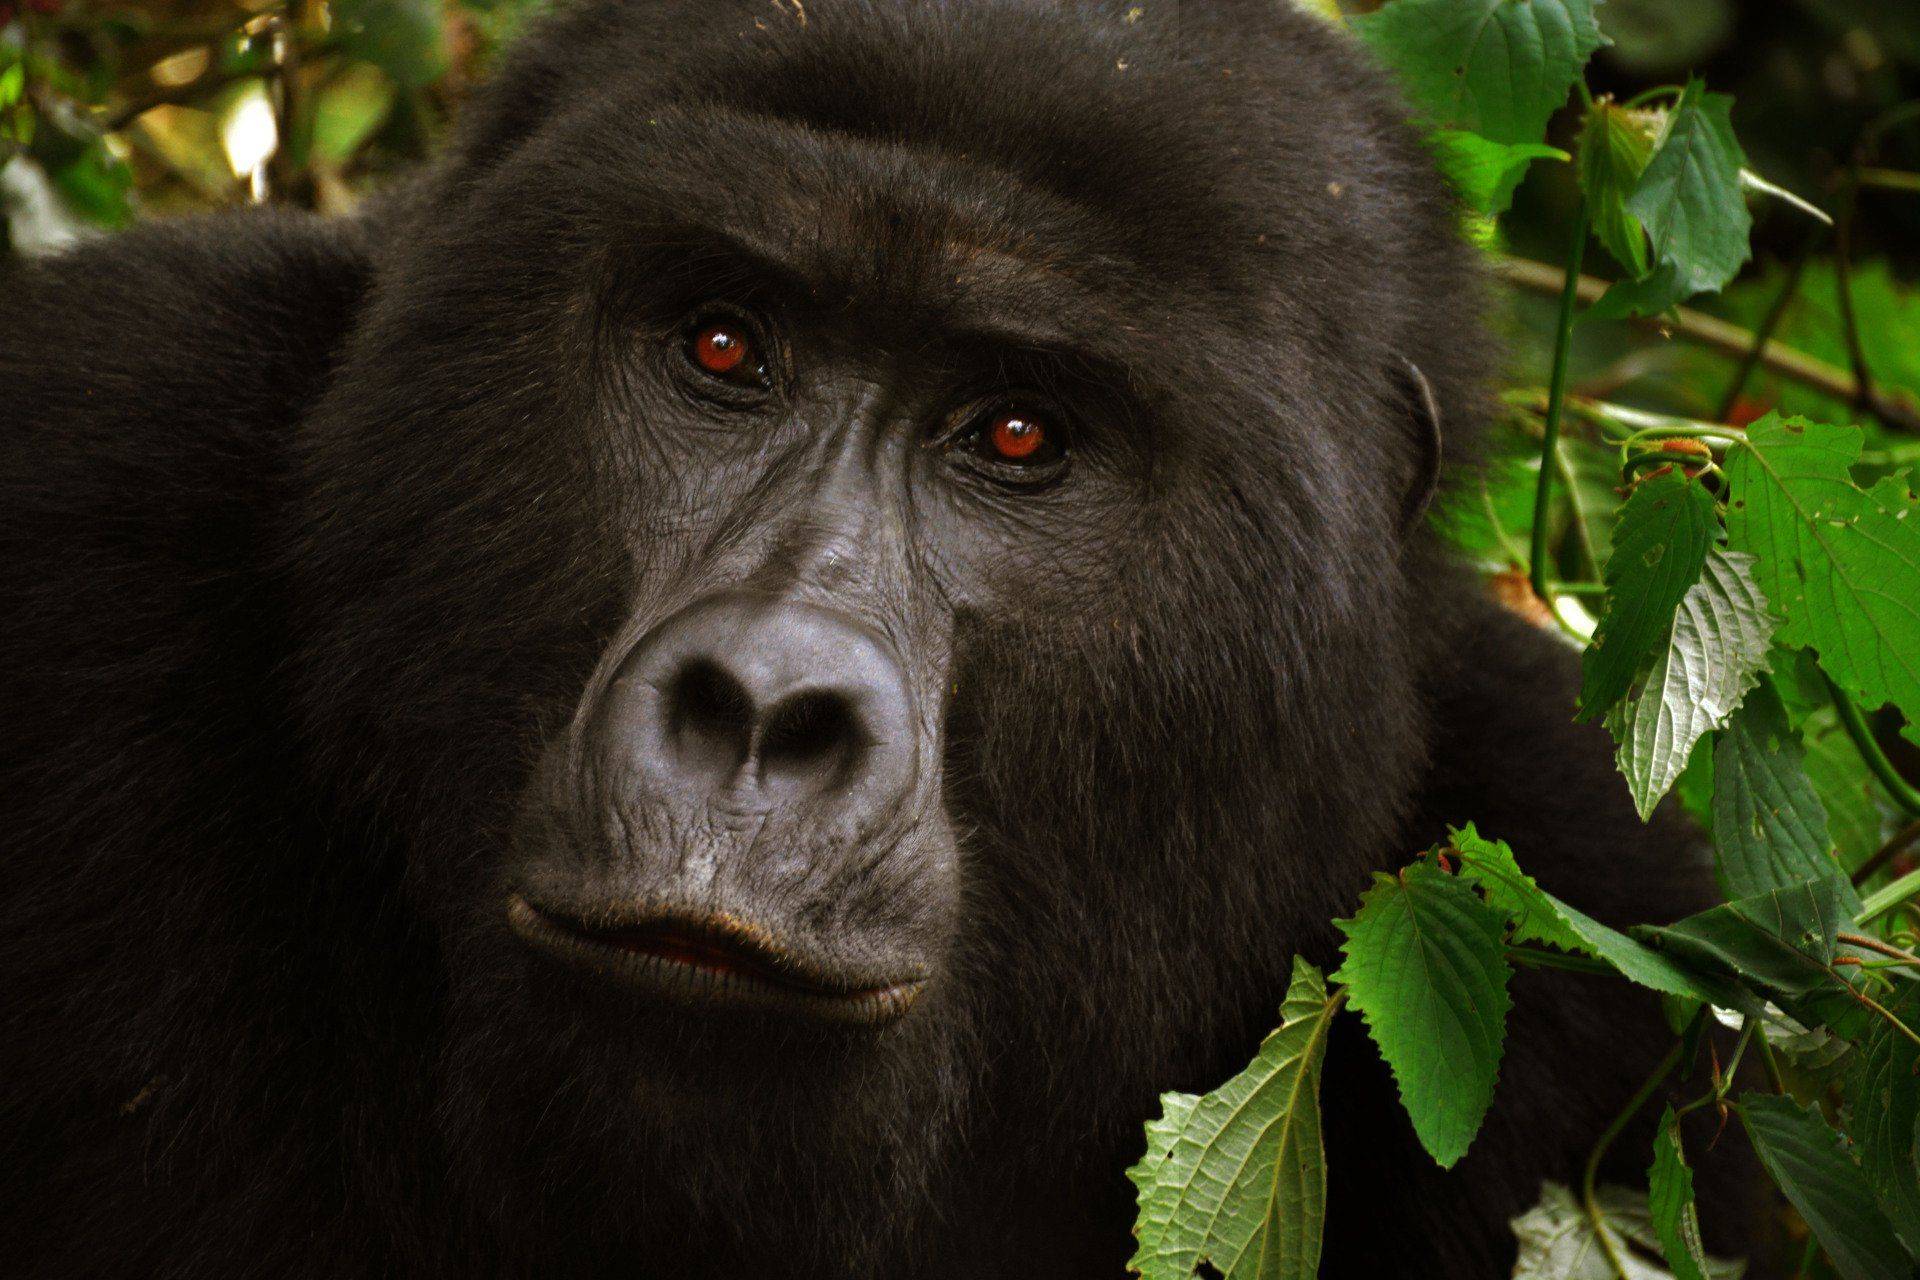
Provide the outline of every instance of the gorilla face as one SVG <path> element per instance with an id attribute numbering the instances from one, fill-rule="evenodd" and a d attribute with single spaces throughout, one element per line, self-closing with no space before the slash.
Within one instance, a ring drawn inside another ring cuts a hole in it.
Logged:
<path id="1" fill-rule="evenodd" d="M 441 1113 L 466 1162 L 512 1166 L 528 1197 L 623 1205 L 621 1233 L 660 1239 L 752 1198 L 761 1240 L 784 1204 L 793 1237 L 845 1262 L 850 1246 L 820 1233 L 926 1197 L 953 1146 L 1023 1129 L 1001 1171 L 1055 1139 L 1062 1173 L 1124 1144 L 1147 1101 L 1266 1018 L 1289 956 L 1343 901 L 1403 810 L 1423 727 L 1400 711 L 1415 704 L 1396 516 L 1427 470 L 1397 362 L 1416 356 L 1453 399 L 1463 384 L 1403 296 L 1459 274 L 1441 202 L 1366 76 L 1296 19 L 1231 83 L 1165 35 L 1027 6 L 903 7 L 897 25 L 821 3 L 808 26 L 743 37 L 733 19 L 691 22 L 671 66 L 641 31 L 612 33 L 594 56 L 622 69 L 568 110 L 472 137 L 383 258 L 379 289 L 302 447 L 301 679 L 320 771 L 405 865 L 412 903 L 437 937 L 448 996 Z M 864 1226 L 872 1250 L 899 1229 Z"/>

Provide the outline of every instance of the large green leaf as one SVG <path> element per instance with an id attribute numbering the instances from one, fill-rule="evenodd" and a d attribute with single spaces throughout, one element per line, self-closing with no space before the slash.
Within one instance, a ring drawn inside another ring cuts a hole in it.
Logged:
<path id="1" fill-rule="evenodd" d="M 1634 933 L 1692 965 L 1788 999 L 1839 986 L 1840 981 L 1831 971 L 1837 931 L 1851 923 L 1841 892 L 1831 878 L 1824 878 L 1727 903 L 1662 927 L 1638 927 Z"/>
<path id="2" fill-rule="evenodd" d="M 1714 836 L 1721 889 L 1730 898 L 1748 897 L 1822 877 L 1833 879 L 1849 916 L 1859 911 L 1858 894 L 1831 855 L 1825 811 L 1803 766 L 1803 753 L 1778 694 L 1766 683 L 1749 694 L 1715 745 Z"/>
<path id="3" fill-rule="evenodd" d="M 1663 653 L 1673 630 L 1675 611 L 1685 594 L 1696 584 L 1719 527 L 1714 500 L 1703 484 L 1674 471 L 1639 484 L 1619 512 L 1604 575 L 1608 590 L 1607 609 L 1583 658 L 1583 680 L 1578 709 L 1582 719 L 1597 719 L 1625 695 L 1639 673 Z"/>
<path id="4" fill-rule="evenodd" d="M 1461 876 L 1479 886 L 1490 904 L 1511 922 L 1513 943 L 1538 942 L 1564 951 L 1589 955 L 1604 960 L 1625 978 L 1658 992 L 1731 1007 L 1743 997 L 1718 979 L 1691 972 L 1666 955 L 1595 920 L 1542 890 L 1519 866 L 1508 844 L 1480 836 L 1473 824 L 1449 833 L 1452 849 L 1461 861 Z"/>
<path id="5" fill-rule="evenodd" d="M 1591 0 L 1395 0 L 1374 13 L 1353 18 L 1352 24 L 1381 60 L 1394 70 L 1417 111 L 1438 127 L 1470 130 L 1499 143 L 1526 144 L 1541 142 L 1550 116 L 1562 106 L 1589 56 L 1604 43 Z"/>
<path id="6" fill-rule="evenodd" d="M 1699 581 L 1687 590 L 1676 613 L 1666 649 L 1629 698 L 1610 709 L 1605 722 L 1618 743 L 1617 760 L 1642 819 L 1647 817 L 1682 772 L 1703 734 L 1725 725 L 1766 666 L 1777 623 L 1753 580 L 1750 557 L 1714 547 L 1706 558 Z"/>
<path id="7" fill-rule="evenodd" d="M 1699 80 L 1689 83 L 1667 121 L 1667 128 L 1626 207 L 1648 231 L 1654 261 L 1675 265 L 1690 292 L 1717 291 L 1736 276 L 1750 256 L 1749 238 L 1751 223 L 1740 178 L 1746 160 L 1731 125 L 1731 97 L 1707 92 Z"/>
<path id="8" fill-rule="evenodd" d="M 1843 1137 L 1828 1125 L 1818 1112 L 1782 1095 L 1747 1093 L 1737 1107 L 1753 1147 L 1772 1178 L 1807 1223 L 1839 1273 L 1848 1280 L 1913 1280 L 1913 1266 L 1875 1202 L 1865 1174 L 1849 1155 Z"/>
<path id="9" fill-rule="evenodd" d="M 1920 1257 L 1920 1047 L 1885 1019 L 1878 1021 L 1858 1056 L 1849 1080 L 1850 1128 L 1858 1141 L 1860 1161 L 1878 1202 L 1909 1251 Z M 1920 1029 L 1920 981 L 1904 980 L 1881 1002 L 1909 1028 Z"/>
<path id="10" fill-rule="evenodd" d="M 1822 669 L 1868 709 L 1892 702 L 1904 712 L 1910 726 L 1920 725 L 1920 517 L 1917 503 L 1900 478 L 1888 477 L 1866 492 L 1849 475 L 1864 440 L 1859 428 L 1769 416 L 1749 428 L 1747 443 L 1729 451 L 1728 473 L 1732 489 L 1727 518 L 1730 544 L 1757 557 L 1756 577 L 1774 607 L 1784 615 L 1781 643 L 1816 648 Z"/>
<path id="11" fill-rule="evenodd" d="M 1326 1178 L 1318 1093 L 1328 1030 L 1337 1007 L 1316 967 L 1296 958 L 1279 1028 L 1267 1037 L 1250 1066 L 1206 1096 L 1166 1093 L 1163 1118 L 1148 1125 L 1148 1155 L 1128 1172 L 1139 1190 L 1138 1249 L 1129 1265 L 1146 1280 L 1189 1280 L 1204 1263 L 1229 1280 L 1311 1280 L 1317 1273 L 1325 1210 Z"/>
<path id="12" fill-rule="evenodd" d="M 1747 211 L 1741 173 L 1746 161 L 1730 122 L 1732 98 L 1707 92 L 1698 80 L 1690 82 L 1668 117 L 1664 132 L 1623 210 L 1643 226 L 1649 238 L 1649 255 L 1653 269 L 1620 282 L 1589 311 L 1590 318 L 1616 318 L 1631 314 L 1654 315 L 1695 294 L 1719 290 L 1733 279 L 1750 256 L 1751 215 Z"/>
<path id="13" fill-rule="evenodd" d="M 1449 1168 L 1466 1152 L 1490 1105 L 1503 1046 L 1510 971 L 1504 956 L 1504 919 L 1464 882 L 1425 861 L 1406 868 L 1398 877 L 1379 875 L 1353 918 L 1334 922 L 1345 934 L 1345 961 L 1333 980 L 1344 984 L 1395 1076 L 1404 1105 L 1423 1144 L 1438 1163 Z"/>

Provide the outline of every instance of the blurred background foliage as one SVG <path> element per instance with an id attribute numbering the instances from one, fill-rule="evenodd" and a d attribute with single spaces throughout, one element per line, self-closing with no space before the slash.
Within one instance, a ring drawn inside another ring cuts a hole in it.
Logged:
<path id="1" fill-rule="evenodd" d="M 260 201 L 284 202 L 328 212 L 342 212 L 387 176 L 426 155 L 499 50 L 535 6 L 532 0 L 10 0 L 0 0 L 0 228 L 13 251 L 31 252 L 134 220 Z"/>

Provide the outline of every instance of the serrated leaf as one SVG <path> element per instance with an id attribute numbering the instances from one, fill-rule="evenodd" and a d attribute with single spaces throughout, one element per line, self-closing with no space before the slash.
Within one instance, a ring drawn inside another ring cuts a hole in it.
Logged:
<path id="1" fill-rule="evenodd" d="M 1350 22 L 1378 57 L 1396 72 L 1415 109 L 1437 127 L 1470 130 L 1500 143 L 1527 144 L 1542 141 L 1549 117 L 1563 104 L 1589 56 L 1604 43 L 1589 0 L 1396 0 L 1371 14 L 1356 16 Z"/>
<path id="2" fill-rule="evenodd" d="M 1512 1280 L 1621 1280 L 1600 1240 L 1602 1231 L 1625 1267 L 1626 1280 L 1674 1280 L 1672 1271 L 1651 1261 L 1661 1248 L 1651 1220 L 1647 1194 L 1607 1184 L 1596 1188 L 1595 1198 L 1604 1224 L 1598 1231 L 1582 1205 L 1565 1185 L 1547 1181 L 1535 1206 L 1509 1223 L 1519 1244 Z M 1744 1263 L 1709 1262 L 1709 1280 L 1735 1280 L 1744 1273 Z"/>
<path id="3" fill-rule="evenodd" d="M 1886 477 L 1871 491 L 1860 490 L 1849 474 L 1864 441 L 1860 428 L 1769 416 L 1749 427 L 1747 442 L 1729 451 L 1727 472 L 1732 490 L 1727 519 L 1730 544 L 1757 557 L 1756 576 L 1768 598 L 1784 616 L 1780 642 L 1816 648 L 1822 669 L 1869 710 L 1891 702 L 1905 713 L 1910 729 L 1920 724 L 1920 507 L 1898 477 Z"/>
<path id="4" fill-rule="evenodd" d="M 1740 174 L 1746 160 L 1731 125 L 1731 97 L 1707 92 L 1699 80 L 1690 81 L 1668 118 L 1666 130 L 1626 206 L 1647 230 L 1654 262 L 1674 266 L 1689 293 L 1716 291 L 1732 280 L 1750 257 L 1751 218 L 1745 205 Z"/>
<path id="5" fill-rule="evenodd" d="M 1396 1078 L 1404 1105 L 1424 1146 L 1442 1167 L 1450 1167 L 1465 1153 L 1490 1106 L 1503 1047 L 1510 971 L 1504 956 L 1504 920 L 1465 883 L 1424 861 L 1406 868 L 1398 877 L 1379 875 L 1353 918 L 1334 922 L 1346 936 L 1342 949 L 1346 958 L 1333 980 L 1344 984 Z"/>
<path id="6" fill-rule="evenodd" d="M 1765 667 L 1777 624 L 1752 578 L 1750 558 L 1715 546 L 1707 555 L 1699 581 L 1686 592 L 1675 615 L 1666 651 L 1655 663 L 1643 684 L 1607 714 L 1606 724 L 1618 743 L 1617 761 L 1641 817 L 1645 820 L 1683 770 L 1703 734 L 1725 725 Z"/>
<path id="7" fill-rule="evenodd" d="M 1715 744 L 1714 837 L 1720 886 L 1728 898 L 1749 897 L 1813 879 L 1832 878 L 1849 916 L 1859 912 L 1859 896 L 1831 854 L 1826 813 L 1803 766 L 1803 753 L 1780 698 L 1771 685 L 1763 683 L 1747 697 Z"/>
<path id="8" fill-rule="evenodd" d="M 1719 528 L 1714 500 L 1703 484 L 1676 471 L 1644 481 L 1631 494 L 1618 515 L 1604 577 L 1608 590 L 1606 611 L 1583 657 L 1583 680 L 1579 700 L 1579 718 L 1596 720 L 1626 694 L 1637 676 L 1662 654 L 1672 633 L 1676 607 L 1696 583 Z"/>
<path id="9" fill-rule="evenodd" d="M 1450 841 L 1462 864 L 1461 877 L 1479 886 L 1490 904 L 1513 924 L 1512 942 L 1537 942 L 1572 953 L 1585 954 L 1605 961 L 1624 977 L 1657 992 L 1726 1006 L 1738 998 L 1723 982 L 1692 973 L 1667 956 L 1595 920 L 1542 890 L 1519 866 L 1508 844 L 1480 836 L 1473 824 L 1450 832 Z"/>
<path id="10" fill-rule="evenodd" d="M 1440 170 L 1469 210 L 1492 216 L 1507 211 L 1515 191 L 1533 162 L 1539 159 L 1570 160 L 1566 152 L 1540 143 L 1504 144 L 1465 130 L 1438 130 L 1427 139 Z"/>
<path id="11" fill-rule="evenodd" d="M 1724 904 L 1665 926 L 1636 928 L 1634 933 L 1656 947 L 1707 971 L 1784 998 L 1804 996 L 1840 981 L 1831 971 L 1837 931 L 1851 922 L 1837 885 L 1825 878 Z"/>
<path id="12" fill-rule="evenodd" d="M 1685 1161 L 1684 1150 L 1676 1118 L 1670 1105 L 1665 1111 L 1654 1138 L 1654 1160 L 1649 1173 L 1649 1216 L 1664 1255 L 1677 1280 L 1708 1280 L 1710 1263 L 1702 1242 L 1694 1195 L 1692 1174 Z"/>
<path id="13" fill-rule="evenodd" d="M 1578 147 L 1580 184 L 1587 197 L 1593 233 L 1633 278 L 1646 274 L 1650 266 L 1646 234 L 1638 219 L 1626 209 L 1626 202 L 1636 187 L 1654 151 L 1656 137 L 1664 126 L 1665 112 L 1632 110 L 1603 99 L 1591 105 L 1586 114 Z"/>
<path id="14" fill-rule="evenodd" d="M 1138 1189 L 1137 1251 L 1129 1265 L 1146 1280 L 1188 1280 L 1206 1263 L 1229 1280 L 1311 1280 L 1317 1273 L 1325 1211 L 1326 1169 L 1320 1126 L 1319 1085 L 1328 1031 L 1337 1007 L 1318 969 L 1297 957 L 1278 1029 L 1266 1038 L 1252 1064 L 1219 1088 L 1203 1096 L 1163 1094 L 1164 1116 L 1148 1125 L 1148 1152 L 1128 1173 Z"/>
<path id="15" fill-rule="evenodd" d="M 1781 1095 L 1747 1093 L 1737 1107 L 1750 1141 L 1768 1173 L 1805 1221 L 1840 1274 L 1848 1280 L 1912 1280 L 1913 1267 L 1874 1200 L 1866 1175 L 1850 1156 L 1844 1139 L 1817 1112 Z"/>
<path id="16" fill-rule="evenodd" d="M 1862 1048 L 1849 1078 L 1850 1128 L 1857 1140 L 1861 1165 L 1880 1207 L 1910 1253 L 1920 1259 L 1920 1047 L 1885 1019 L 1878 1020 Z M 1920 982 L 1904 980 L 1881 1002 L 1908 1027 L 1920 1030 Z"/>

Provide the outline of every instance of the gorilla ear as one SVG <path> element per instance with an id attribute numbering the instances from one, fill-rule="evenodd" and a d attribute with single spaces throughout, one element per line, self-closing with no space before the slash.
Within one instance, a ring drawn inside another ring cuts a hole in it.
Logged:
<path id="1" fill-rule="evenodd" d="M 1400 360 L 1410 414 L 1415 432 L 1415 461 L 1409 486 L 1403 504 L 1399 528 L 1403 538 L 1412 533 L 1426 512 L 1439 482 L 1443 455 L 1441 410 L 1433 386 L 1416 364 L 1404 358 Z"/>

